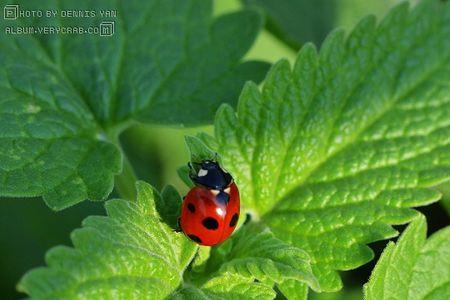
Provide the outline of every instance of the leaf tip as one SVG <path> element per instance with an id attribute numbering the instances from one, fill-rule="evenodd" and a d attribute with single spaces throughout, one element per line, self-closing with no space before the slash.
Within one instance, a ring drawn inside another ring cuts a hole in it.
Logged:
<path id="1" fill-rule="evenodd" d="M 197 137 L 193 136 L 186 135 L 188 136 L 185 136 L 185 143 L 188 149 L 190 154 L 190 158 L 191 162 L 200 162 L 207 159 L 210 160 L 215 158 L 220 159 L 220 158 L 216 152 L 215 152 L 211 149 L 201 140 Z"/>

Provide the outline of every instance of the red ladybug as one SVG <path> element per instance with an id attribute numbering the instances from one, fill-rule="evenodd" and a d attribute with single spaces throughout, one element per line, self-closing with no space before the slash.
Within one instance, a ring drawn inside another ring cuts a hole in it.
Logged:
<path id="1" fill-rule="evenodd" d="M 191 189 L 184 199 L 182 206 L 181 216 L 179 220 L 181 230 L 192 240 L 202 245 L 211 246 L 219 244 L 228 238 L 234 230 L 239 219 L 240 207 L 240 202 L 239 191 L 230 174 L 223 170 L 217 162 L 212 160 L 205 160 L 198 164 L 198 171 L 190 166 L 191 170 L 190 177 L 196 186 Z"/>

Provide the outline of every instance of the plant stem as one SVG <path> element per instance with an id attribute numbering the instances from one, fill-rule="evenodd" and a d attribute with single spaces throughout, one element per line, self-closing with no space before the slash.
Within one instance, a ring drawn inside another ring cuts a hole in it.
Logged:
<path id="1" fill-rule="evenodd" d="M 122 198 L 129 201 L 135 201 L 136 195 L 135 183 L 137 180 L 135 173 L 131 164 L 128 159 L 123 150 L 122 151 L 122 155 L 123 159 L 122 166 L 123 164 L 122 173 L 115 177 L 115 190 L 120 196 Z"/>
<path id="2" fill-rule="evenodd" d="M 136 191 L 135 184 L 138 179 L 130 162 L 120 143 L 119 137 L 120 133 L 128 126 L 121 126 L 123 127 L 114 128 L 110 129 L 106 134 L 108 140 L 115 144 L 117 148 L 121 151 L 122 157 L 122 171 L 119 175 L 115 175 L 114 188 L 117 193 L 121 198 L 132 202 L 136 200 Z"/>

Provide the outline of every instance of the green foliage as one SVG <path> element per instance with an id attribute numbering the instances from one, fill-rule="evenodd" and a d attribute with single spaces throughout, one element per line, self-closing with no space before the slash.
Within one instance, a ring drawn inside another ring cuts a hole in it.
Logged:
<path id="1" fill-rule="evenodd" d="M 169 295 L 182 281 L 182 273 L 194 255 L 197 247 L 180 233 L 176 233 L 166 225 L 160 222 L 153 199 L 159 197 L 148 184 L 138 183 L 137 188 L 138 195 L 136 203 L 123 200 L 110 200 L 105 205 L 108 216 L 91 216 L 83 221 L 83 228 L 74 231 L 71 236 L 75 249 L 61 246 L 51 249 L 46 256 L 47 268 L 39 268 L 26 274 L 19 284 L 19 290 L 27 293 L 33 297 L 41 299 L 58 298 L 72 299 L 77 298 L 100 298 L 108 295 L 126 299 L 140 298 L 144 299 L 160 299 Z"/>
<path id="2" fill-rule="evenodd" d="M 150 185 L 139 182 L 137 201 L 111 200 L 105 204 L 108 216 L 87 218 L 71 237 L 75 248 L 57 247 L 48 252 L 47 267 L 29 271 L 19 284 L 19 289 L 36 298 L 69 298 L 210 299 L 274 299 L 277 290 L 290 299 L 306 299 L 309 287 L 316 291 L 337 291 L 342 285 L 338 271 L 356 268 L 373 258 L 373 252 L 366 244 L 398 235 L 392 226 L 413 221 L 396 246 L 390 243 L 366 288 L 366 297 L 380 299 L 394 297 L 447 298 L 449 261 L 447 227 L 425 242 L 425 221 L 412 207 L 426 205 L 439 199 L 440 193 L 429 188 L 450 180 L 450 73 L 450 3 L 434 0 L 425 0 L 411 11 L 406 4 L 394 8 L 381 23 L 377 24 L 374 17 L 364 18 L 347 37 L 340 29 L 329 35 L 318 54 L 313 45 L 307 44 L 301 50 L 293 67 L 284 59 L 273 66 L 261 88 L 248 82 L 243 89 L 236 112 L 230 105 L 223 105 L 217 112 L 214 137 L 203 134 L 185 139 L 193 161 L 209 158 L 217 151 L 224 167 L 232 173 L 241 193 L 242 215 L 249 214 L 252 221 L 243 225 L 224 244 L 211 248 L 199 247 L 174 230 L 181 201 L 178 191 L 171 187 L 165 188 L 160 196 Z M 130 117 L 118 98 L 106 115 L 88 99 L 67 102 L 81 108 L 95 128 L 120 122 Z M 61 67 L 52 66 L 49 70 L 62 81 L 55 85 L 62 89 L 70 81 L 69 91 L 79 91 L 86 83 L 83 79 L 58 77 Z M 133 119 L 166 123 L 139 110 L 141 102 L 137 101 Z M 235 15 L 224 17 L 217 30 L 228 36 L 224 20 L 240 21 Z M 98 128 L 84 131 L 92 142 L 98 143 Z M 170 92 L 189 91 L 190 86 L 172 84 Z M 182 76 L 185 65 L 163 82 L 172 83 L 173 77 Z M 172 116 L 179 117 L 175 110 L 186 107 L 172 103 Z M 181 168 L 179 172 L 188 184 L 187 168 Z M 101 177 L 96 170 L 91 176 L 97 180 Z M 106 148 L 116 150 L 110 143 L 103 142 Z M 159 95 L 166 102 L 168 91 Z M 206 2 L 194 2 L 202 8 Z M 162 109 L 158 116 L 169 114 Z M 27 111 L 36 112 L 35 105 Z M 206 50 L 215 49 L 216 43 Z"/>
<path id="3" fill-rule="evenodd" d="M 441 200 L 440 203 L 446 211 L 449 216 L 450 216 L 450 183 L 447 182 L 437 187 L 438 189 L 443 195 Z"/>
<path id="4" fill-rule="evenodd" d="M 184 184 L 185 184 L 190 188 L 192 188 L 194 185 L 189 176 L 190 171 L 189 167 L 185 165 L 185 166 L 180 167 L 177 169 L 177 173 Z"/>
<path id="5" fill-rule="evenodd" d="M 405 4 L 394 8 L 378 26 L 373 17 L 364 18 L 347 38 L 342 31 L 336 31 L 327 38 L 318 55 L 310 43 L 303 47 L 292 70 L 286 61 L 280 61 L 270 71 L 261 90 L 254 83 L 248 83 L 242 92 L 236 114 L 228 104 L 219 108 L 215 123 L 215 140 L 203 138 L 206 144 L 221 154 L 223 163 L 234 176 L 240 189 L 244 208 L 268 225 L 277 238 L 307 251 L 311 257 L 314 271 L 323 290 L 334 291 L 341 288 L 341 281 L 336 270 L 354 269 L 372 259 L 373 254 L 367 243 L 392 237 L 398 233 L 389 225 L 410 222 L 418 213 L 409 207 L 429 204 L 439 199 L 440 193 L 427 188 L 449 179 L 450 175 L 450 109 L 449 92 L 450 6 L 448 2 L 424 1 L 410 12 Z"/>
<path id="6" fill-rule="evenodd" d="M 288 299 L 293 300 L 307 299 L 308 295 L 308 287 L 307 285 L 300 282 L 292 279 L 288 279 L 278 284 L 278 288 L 281 293 Z"/>
<path id="7" fill-rule="evenodd" d="M 99 215 L 104 212 L 103 203 L 99 202 L 86 201 L 68 209 L 55 213 L 48 208 L 44 202 L 34 198 L 19 199 L 13 198 L 0 198 L 0 299 L 23 299 L 25 295 L 17 293 L 16 288 L 17 283 L 24 273 L 33 267 L 44 264 L 44 255 L 49 248 L 59 244 L 70 244 L 70 234 L 73 229 L 78 227 L 83 219 L 90 215 Z"/>
<path id="8" fill-rule="evenodd" d="M 358 288 L 357 289 L 353 288 L 345 288 L 343 289 L 338 292 L 330 293 L 311 293 L 308 299 L 311 300 L 359 300 L 363 299 L 363 296 L 362 289 Z M 296 298 L 291 298 L 294 299 Z"/>
<path id="9" fill-rule="evenodd" d="M 83 2 L 71 0 L 45 1 L 19 3 L 22 10 L 71 9 L 97 11 L 97 17 L 83 18 L 83 26 L 98 26 L 104 19 L 98 11 L 107 9 L 116 10 L 115 32 L 112 37 L 84 34 L 15 35 L 11 34 L 0 34 L 0 86 L 2 90 L 0 101 L 0 196 L 42 196 L 51 208 L 59 210 L 86 199 L 104 200 L 113 189 L 113 176 L 121 171 L 121 157 L 119 149 L 107 140 L 115 142 L 116 134 L 134 120 L 150 123 L 193 126 L 210 122 L 219 104 L 223 102 L 234 104 L 244 81 L 249 79 L 259 81 L 269 65 L 256 61 L 240 62 L 242 57 L 252 44 L 261 26 L 261 17 L 255 11 L 245 10 L 211 19 L 211 1 L 198 0 L 182 1 L 171 0 L 129 1 L 125 5 L 109 0 Z M 14 21 L 1 19 L 0 29 L 4 33 L 7 26 L 80 26 L 78 18 L 20 18 Z"/>
<path id="10" fill-rule="evenodd" d="M 181 213 L 181 208 L 182 200 L 176 189 L 172 186 L 165 186 L 161 193 L 161 197 L 156 197 L 155 200 L 156 209 L 161 217 L 162 221 L 169 225 L 170 227 L 174 229 L 178 228 L 178 219 Z"/>
<path id="11" fill-rule="evenodd" d="M 199 138 L 191 136 L 186 136 L 185 140 L 186 142 L 187 147 L 190 153 L 190 161 L 193 162 L 200 162 L 203 160 L 209 160 L 216 159 L 220 161 L 220 158 L 217 153 L 213 151 L 204 144 Z"/>
<path id="12" fill-rule="evenodd" d="M 233 274 L 227 274 L 212 279 L 202 286 L 200 287 L 191 286 L 187 285 L 176 291 L 167 299 L 174 300 L 196 300 L 203 299 L 207 300 L 212 299 L 228 299 L 232 300 L 251 299 L 274 299 L 275 294 L 271 287 L 262 283 L 255 283 L 253 279 Z"/>
<path id="13" fill-rule="evenodd" d="M 35 298 L 63 298 L 67 299 L 117 297 L 123 299 L 164 299 L 170 295 L 170 299 L 214 299 L 222 297 L 229 299 L 237 299 L 237 297 L 270 299 L 274 298 L 273 284 L 289 279 L 305 282 L 317 289 L 317 283 L 312 273 L 308 256 L 304 251 L 275 239 L 270 232 L 253 227 L 244 228 L 224 245 L 216 249 L 204 268 L 197 268 L 197 272 L 190 274 L 184 272 L 196 253 L 198 247 L 181 233 L 177 233 L 161 221 L 171 215 L 171 211 L 157 213 L 158 203 L 170 203 L 169 198 L 180 197 L 172 188 L 166 189 L 162 197 L 149 185 L 138 181 L 137 188 L 137 203 L 121 200 L 111 200 L 106 203 L 107 216 L 91 216 L 84 220 L 82 229 L 75 230 L 72 235 L 73 248 L 59 246 L 52 249 L 47 253 L 46 260 L 48 267 L 35 269 L 26 274 L 19 284 L 19 290 L 25 292 Z M 183 276 L 192 280 L 183 282 Z M 248 234 L 254 235 L 249 241 Z"/>
<path id="14" fill-rule="evenodd" d="M 391 6 L 400 2 L 400 0 L 368 0 L 364 1 L 356 0 L 282 0 L 281 2 L 276 0 L 241 0 L 249 7 L 255 6 L 262 9 L 265 13 L 268 19 L 266 27 L 276 36 L 281 40 L 296 50 L 302 45 L 307 42 L 312 42 L 319 46 L 331 30 L 337 27 L 351 28 L 364 16 L 369 12 L 378 16 L 380 16 L 387 12 Z"/>
<path id="15" fill-rule="evenodd" d="M 426 237 L 426 220 L 422 216 L 410 224 L 401 236 L 396 244 L 390 242 L 381 256 L 371 276 L 369 281 L 365 286 L 365 299 L 370 300 L 374 299 L 378 300 L 389 299 L 408 299 L 412 300 L 421 299 L 448 299 L 450 295 L 450 227 L 447 227 L 435 233 L 427 240 Z"/>
<path id="16" fill-rule="evenodd" d="M 312 273 L 310 265 L 310 258 L 306 252 L 296 247 L 289 245 L 274 237 L 270 231 L 259 224 L 255 223 L 251 223 L 242 227 L 231 238 L 218 247 L 213 248 L 208 259 L 202 269 L 203 273 L 198 275 L 200 279 L 208 277 L 216 272 L 220 274 L 234 273 L 249 277 L 255 278 L 262 282 L 272 285 L 275 283 L 280 284 L 288 280 L 294 280 L 298 282 L 306 283 L 315 290 L 321 290 L 316 279 Z"/>

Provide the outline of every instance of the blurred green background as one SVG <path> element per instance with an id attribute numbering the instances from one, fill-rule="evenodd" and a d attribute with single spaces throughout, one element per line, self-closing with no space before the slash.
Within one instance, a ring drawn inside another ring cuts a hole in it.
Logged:
<path id="1" fill-rule="evenodd" d="M 306 41 L 313 41 L 318 47 L 326 34 L 335 27 L 352 28 L 363 15 L 371 13 L 380 17 L 399 0 L 294 0 L 290 1 L 282 0 L 219 0 L 215 2 L 214 14 L 218 15 L 238 9 L 244 5 L 257 6 L 266 16 L 266 28 L 259 36 L 253 47 L 246 56 L 247 59 L 261 59 L 272 63 L 284 57 L 293 63 L 298 47 Z M 23 274 L 31 268 L 43 265 L 45 252 L 51 247 L 60 244 L 70 245 L 70 231 L 80 226 L 82 219 L 91 214 L 103 214 L 102 203 L 87 201 L 58 213 L 50 211 L 40 199 L 33 198 L 25 199 L 13 199 L 1 198 L 0 206 L 0 299 L 14 299 L 24 297 L 15 291 L 15 285 Z M 197 128 L 171 128 L 137 125 L 122 133 L 121 142 L 125 151 L 139 178 L 149 182 L 160 189 L 167 184 L 173 184 L 181 193 L 185 193 L 187 189 L 178 177 L 176 169 L 188 161 L 188 156 L 184 143 L 184 135 L 193 135 L 200 131 L 213 132 L 212 126 Z M 312 295 L 312 299 L 362 299 L 362 294 L 360 288 L 362 283 L 366 281 L 374 262 L 353 271 L 344 273 L 345 289 L 339 293 L 326 295 Z M 431 232 L 449 223 L 448 215 L 440 204 L 435 204 L 421 210 L 428 215 L 432 215 L 430 227 Z M 450 186 L 443 186 L 439 188 L 447 194 L 442 202 L 450 210 Z M 378 255 L 383 248 L 386 242 L 381 242 L 373 245 Z"/>

